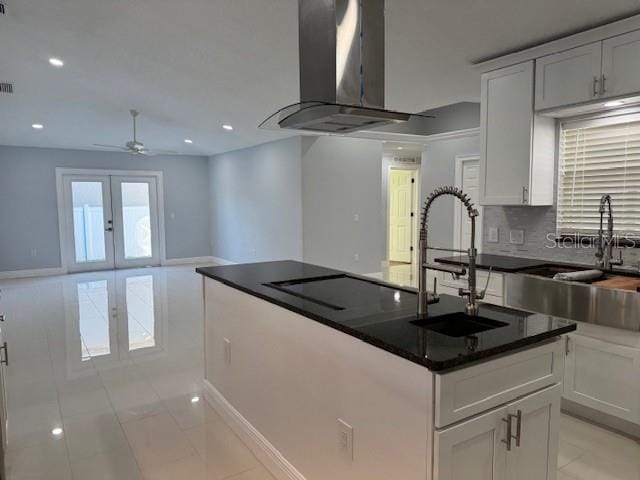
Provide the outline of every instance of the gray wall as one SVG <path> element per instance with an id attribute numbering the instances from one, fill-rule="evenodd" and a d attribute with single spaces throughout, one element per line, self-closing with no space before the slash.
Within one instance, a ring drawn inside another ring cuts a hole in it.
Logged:
<path id="1" fill-rule="evenodd" d="M 303 149 L 302 174 L 303 210 L 303 245 L 304 261 L 359 273 L 379 272 L 384 253 L 385 232 L 380 214 L 381 208 L 381 174 L 382 142 L 340 137 L 305 137 L 302 141 Z M 354 221 L 354 215 L 358 215 L 360 220 Z M 355 259 L 356 253 L 360 259 Z"/>
<path id="2" fill-rule="evenodd" d="M 204 256 L 210 255 L 209 235 L 207 157 L 174 156 L 134 157 L 128 154 L 120 153 L 0 146 L 0 271 L 52 268 L 61 267 L 58 222 L 55 167 L 164 171 L 164 186 L 166 253 L 168 259 Z"/>
<path id="3" fill-rule="evenodd" d="M 235 262 L 249 262 L 284 259 L 302 260 L 301 137 L 296 137 L 211 157 L 209 161 L 209 178 L 211 197 L 211 249 L 213 256 Z"/>

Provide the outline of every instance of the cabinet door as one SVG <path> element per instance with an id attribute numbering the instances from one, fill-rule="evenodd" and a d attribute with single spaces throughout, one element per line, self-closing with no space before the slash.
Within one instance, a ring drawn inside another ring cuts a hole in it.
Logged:
<path id="1" fill-rule="evenodd" d="M 573 334 L 568 337 L 564 397 L 572 401 L 614 416 L 636 423 L 640 422 L 640 350 L 607 342 L 584 336 Z"/>
<path id="2" fill-rule="evenodd" d="M 532 148 L 533 120 L 533 95 L 534 75 L 533 60 L 518 65 L 487 73 L 482 76 L 481 124 L 480 203 L 484 205 L 522 205 L 528 203 L 528 194 Z"/>
<path id="3" fill-rule="evenodd" d="M 624 95 L 633 94 L 640 92 L 640 31 L 636 31 L 608 39 L 603 42 L 603 93 L 605 97 L 612 97 Z"/>
<path id="4" fill-rule="evenodd" d="M 555 480 L 557 466 L 560 405 L 562 390 L 562 384 L 557 384 L 528 396 L 509 405 L 508 410 L 512 424 L 512 432 L 515 438 L 512 439 L 512 448 L 507 455 L 507 478 L 522 480 Z M 520 429 L 518 433 L 518 422 Z"/>
<path id="5" fill-rule="evenodd" d="M 501 441 L 505 438 L 507 412 L 506 408 L 500 408 L 447 429 L 435 432 L 434 441 L 434 479 L 443 480 L 504 480 L 506 464 L 506 444 Z"/>
<path id="6" fill-rule="evenodd" d="M 535 106 L 537 111 L 589 101 L 599 96 L 599 85 L 601 72 L 602 50 L 602 42 L 596 42 L 591 44 L 539 58 L 536 63 Z"/>

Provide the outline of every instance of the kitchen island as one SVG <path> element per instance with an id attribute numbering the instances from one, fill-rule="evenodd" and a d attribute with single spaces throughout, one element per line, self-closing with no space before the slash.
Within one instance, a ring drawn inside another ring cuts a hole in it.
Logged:
<path id="1" fill-rule="evenodd" d="M 204 279 L 206 309 L 205 334 L 205 372 L 207 397 L 279 478 L 336 479 L 438 479 L 555 478 L 559 407 L 562 385 L 564 351 L 560 336 L 576 329 L 574 324 L 554 317 L 482 305 L 478 319 L 463 318 L 464 301 L 444 294 L 438 303 L 429 306 L 429 320 L 417 321 L 415 291 L 334 270 L 293 261 L 198 268 Z"/>

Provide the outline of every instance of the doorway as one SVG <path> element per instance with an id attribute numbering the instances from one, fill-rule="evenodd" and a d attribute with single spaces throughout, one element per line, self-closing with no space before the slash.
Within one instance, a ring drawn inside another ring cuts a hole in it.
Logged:
<path id="1" fill-rule="evenodd" d="M 61 245 L 63 256 L 68 271 L 74 272 L 161 265 L 161 243 L 159 221 L 159 193 L 158 177 L 150 175 L 79 174 L 63 173 L 59 182 L 61 207 Z"/>
<path id="2" fill-rule="evenodd" d="M 476 222 L 476 247 L 479 253 L 482 249 L 483 233 L 482 227 L 483 223 L 483 209 L 479 204 L 479 155 L 465 155 L 456 157 L 455 172 L 455 185 L 468 195 L 478 211 L 480 215 Z M 471 241 L 471 222 L 467 215 L 463 210 L 461 202 L 455 202 L 454 213 L 454 249 L 468 249 Z"/>
<path id="3" fill-rule="evenodd" d="M 388 183 L 388 262 L 394 262 L 410 264 L 414 261 L 414 239 L 417 229 L 416 203 L 418 198 L 417 185 L 417 177 L 418 171 L 414 168 L 389 167 Z"/>

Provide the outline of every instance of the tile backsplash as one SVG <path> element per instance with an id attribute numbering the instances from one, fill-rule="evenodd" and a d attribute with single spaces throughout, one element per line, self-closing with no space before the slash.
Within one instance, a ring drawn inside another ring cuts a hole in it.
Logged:
<path id="1" fill-rule="evenodd" d="M 590 247 L 570 244 L 560 245 L 554 241 L 556 229 L 556 207 L 512 207 L 484 206 L 483 211 L 483 253 L 503 255 L 510 255 L 555 261 L 591 264 L 595 261 L 595 249 Z M 623 255 L 626 267 L 637 267 L 640 262 L 640 248 L 624 249 Z M 491 227 L 498 228 L 498 242 L 489 242 L 489 231 Z M 524 230 L 524 238 L 521 245 L 520 241 L 518 230 Z M 517 239 L 518 243 L 511 243 L 512 239 Z M 516 231 L 515 235 L 511 236 L 511 231 Z"/>

